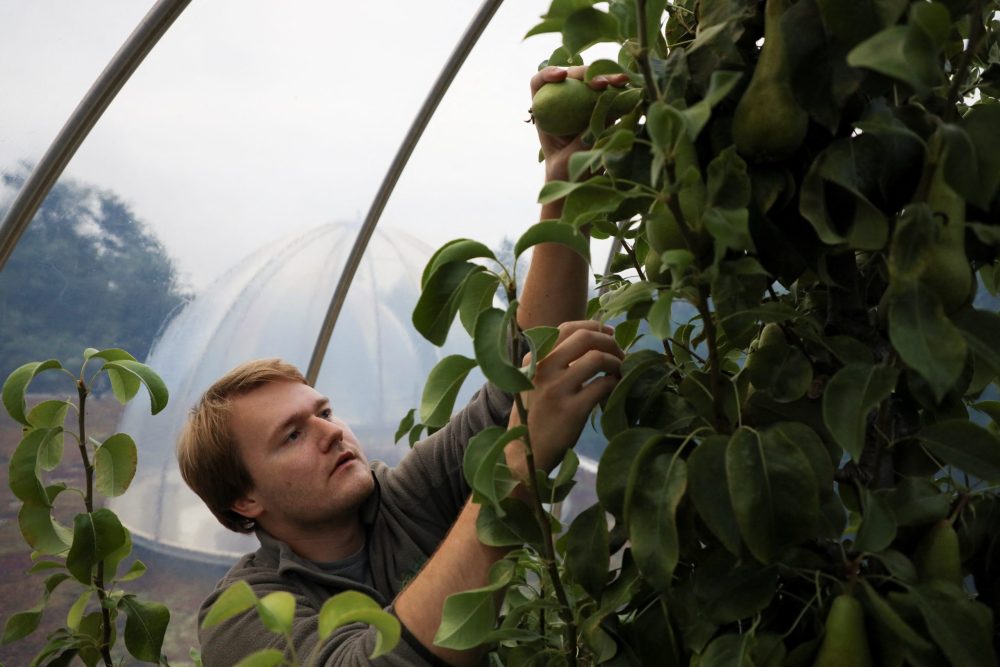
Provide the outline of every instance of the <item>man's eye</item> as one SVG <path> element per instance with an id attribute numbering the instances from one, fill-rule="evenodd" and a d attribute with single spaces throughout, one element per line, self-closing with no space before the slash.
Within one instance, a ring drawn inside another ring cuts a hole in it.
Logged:
<path id="1" fill-rule="evenodd" d="M 287 442 L 293 442 L 299 439 L 301 432 L 300 430 L 295 430 L 290 433 L 286 439 Z"/>
<path id="2" fill-rule="evenodd" d="M 326 408 L 320 412 L 321 416 L 321 417 L 328 420 L 332 418 L 332 408 Z"/>

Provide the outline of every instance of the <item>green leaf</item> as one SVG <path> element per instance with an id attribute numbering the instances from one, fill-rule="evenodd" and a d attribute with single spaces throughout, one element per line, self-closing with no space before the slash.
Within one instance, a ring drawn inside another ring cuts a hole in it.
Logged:
<path id="1" fill-rule="evenodd" d="M 603 507 L 618 519 L 623 519 L 625 498 L 631 466 L 647 443 L 654 439 L 660 439 L 664 436 L 654 429 L 642 428 L 629 428 L 620 432 L 611 439 L 601 456 L 597 472 L 596 489 L 598 497 Z"/>
<path id="2" fill-rule="evenodd" d="M 899 526 L 915 526 L 931 524 L 949 515 L 951 502 L 949 496 L 941 491 L 930 479 L 905 477 L 898 481 L 895 487 L 885 492 L 886 500 Z"/>
<path id="3" fill-rule="evenodd" d="M 257 598 L 248 584 L 241 580 L 230 585 L 213 603 L 201 624 L 201 628 L 210 628 L 235 616 L 254 608 L 257 602 Z"/>
<path id="4" fill-rule="evenodd" d="M 844 139 L 832 143 L 816 157 L 804 179 L 800 197 L 800 212 L 812 225 L 821 240 L 828 245 L 846 244 L 851 248 L 863 250 L 876 250 L 884 247 L 889 237 L 889 223 L 882 211 L 870 201 L 864 192 L 873 184 L 868 182 L 874 169 L 876 161 L 882 157 L 876 140 L 862 141 L 863 136 L 856 139 Z"/>
<path id="5" fill-rule="evenodd" d="M 120 582 L 131 581 L 140 578 L 148 569 L 146 565 L 140 560 L 136 560 L 132 564 L 127 572 L 122 576 L 117 579 Z"/>
<path id="6" fill-rule="evenodd" d="M 112 389 L 113 394 L 120 403 L 124 405 L 134 398 L 141 386 L 139 379 L 133 375 L 121 372 L 116 369 L 105 367 Z M 111 348 L 98 351 L 90 347 L 84 354 L 85 363 L 94 358 L 98 358 L 108 362 L 125 360 L 130 361 L 136 361 L 132 355 L 124 350 L 116 348 Z"/>
<path id="7" fill-rule="evenodd" d="M 559 334 L 559 328 L 551 326 L 538 326 L 524 330 L 523 334 L 529 339 L 532 358 L 533 363 L 539 362 L 549 354 L 557 342 Z"/>
<path id="8" fill-rule="evenodd" d="M 33 429 L 26 434 L 18 445 L 10 459 L 8 471 L 9 477 L 9 486 L 16 497 L 20 500 L 46 506 L 51 505 L 39 475 L 40 463 L 39 459 L 46 443 L 63 432 L 58 428 L 50 429 Z"/>
<path id="9" fill-rule="evenodd" d="M 67 627 L 75 631 L 78 630 L 81 621 L 87 604 L 95 592 L 95 588 L 87 588 L 77 599 L 70 608 L 67 614 L 66 623 Z"/>
<path id="10" fill-rule="evenodd" d="M 970 349 L 980 358 L 993 369 L 1000 371 L 1000 351 L 997 347 L 996 341 L 1000 340 L 1000 314 L 983 310 L 967 309 L 955 314 L 952 319 Z"/>
<path id="11" fill-rule="evenodd" d="M 552 220 L 545 220 L 531 226 L 516 242 L 514 248 L 515 258 L 520 256 L 529 248 L 542 243 L 555 243 L 568 247 L 589 263 L 590 257 L 589 240 L 584 236 L 572 225 Z"/>
<path id="12" fill-rule="evenodd" d="M 528 390 L 533 387 L 531 382 L 511 361 L 507 350 L 510 332 L 506 326 L 509 322 L 509 314 L 494 307 L 482 312 L 476 324 L 474 343 L 475 357 L 487 379 L 503 390 L 512 393 Z"/>
<path id="13" fill-rule="evenodd" d="M 373 652 L 369 657 L 373 659 L 390 651 L 396 646 L 400 638 L 401 630 L 398 619 L 381 608 L 372 598 L 357 591 L 346 591 L 327 599 L 320 611 L 318 625 L 319 639 L 322 641 L 328 638 L 334 630 L 350 623 L 361 622 L 373 626 L 376 630 L 376 640 Z"/>
<path id="14" fill-rule="evenodd" d="M 114 368 L 105 368 L 112 390 L 114 397 L 123 405 L 132 400 L 137 394 L 141 387 L 141 383 L 135 376 L 122 372 Z"/>
<path id="15" fill-rule="evenodd" d="M 678 142 L 684 134 L 688 132 L 687 121 L 682 113 L 674 107 L 661 101 L 656 101 L 649 105 L 647 113 L 647 120 L 646 129 L 655 146 L 665 154 L 672 155 Z"/>
<path id="16" fill-rule="evenodd" d="M 527 432 L 526 426 L 518 426 L 509 430 L 497 426 L 484 429 L 471 438 L 468 443 L 463 463 L 463 470 L 466 479 L 473 491 L 473 497 L 476 502 L 488 501 L 496 509 L 501 517 L 505 515 L 499 502 L 510 493 L 517 484 L 506 465 L 504 450 L 507 444 L 525 436 Z"/>
<path id="17" fill-rule="evenodd" d="M 72 542 L 72 533 L 50 515 L 52 510 L 49 504 L 39 504 L 33 501 L 26 501 L 17 515 L 20 529 L 25 540 L 31 547 L 42 554 L 53 555 L 64 553 Z"/>
<path id="18" fill-rule="evenodd" d="M 890 367 L 865 365 L 860 363 L 853 363 L 845 366 L 835 374 L 825 389 L 823 397 L 823 418 L 828 430 L 835 440 L 856 462 L 860 461 L 865 439 L 865 430 L 868 414 L 893 392 L 898 378 L 898 370 Z"/>
<path id="19" fill-rule="evenodd" d="M 563 45 L 570 54 L 577 54 L 595 44 L 602 42 L 617 42 L 619 31 L 618 21 L 614 16 L 590 7 L 586 7 L 574 12 L 568 16 L 562 26 Z"/>
<path id="20" fill-rule="evenodd" d="M 600 297 L 601 308 L 598 317 L 605 322 L 621 314 L 626 313 L 633 307 L 653 300 L 653 295 L 656 291 L 655 285 L 644 281 L 639 281 L 634 283 L 627 283 L 621 287 L 610 290 Z"/>
<path id="21" fill-rule="evenodd" d="M 162 643 L 170 618 L 170 613 L 167 607 L 157 603 L 141 601 L 133 595 L 126 595 L 118 602 L 118 608 L 125 612 L 127 618 L 124 631 L 125 645 L 131 655 L 137 659 L 149 662 L 159 663 Z"/>
<path id="22" fill-rule="evenodd" d="M 940 300 L 934 292 L 918 281 L 894 289 L 890 294 L 889 334 L 892 344 L 902 359 L 928 382 L 939 402 L 958 380 L 964 367 L 967 354 L 967 344 L 959 331 L 946 316 Z"/>
<path id="23" fill-rule="evenodd" d="M 66 401 L 48 400 L 37 404 L 29 413 L 27 418 L 35 429 L 48 429 L 52 428 L 62 430 L 68 410 L 74 405 Z M 50 471 L 55 469 L 62 460 L 64 445 L 64 438 L 61 432 L 56 434 L 42 442 L 38 452 L 38 465 L 43 470 Z"/>
<path id="24" fill-rule="evenodd" d="M 485 271 L 484 267 L 468 262 L 451 262 L 441 266 L 431 275 L 423 289 L 412 314 L 412 321 L 416 329 L 428 340 L 439 347 L 444 344 L 454 318 L 460 307 L 465 287 L 471 275 Z"/>
<path id="25" fill-rule="evenodd" d="M 416 408 L 411 408 L 401 420 L 394 437 L 394 442 L 397 442 L 414 427 Z"/>
<path id="26" fill-rule="evenodd" d="M 745 161 L 737 154 L 735 146 L 730 146 L 718 154 L 710 163 L 707 170 L 707 183 L 708 205 L 726 209 L 745 209 L 750 202 L 752 191 L 750 179 Z"/>
<path id="27" fill-rule="evenodd" d="M 609 566 L 609 538 L 607 521 L 604 508 L 599 504 L 594 504 L 579 514 L 571 523 L 566 535 L 566 544 L 565 565 L 572 580 L 584 588 L 595 600 L 599 600 L 608 578 Z"/>
<path id="28" fill-rule="evenodd" d="M 436 251 L 428 262 L 422 274 L 421 281 L 421 289 L 425 289 L 430 278 L 439 268 L 448 263 L 464 263 L 471 259 L 478 258 L 486 258 L 497 261 L 495 255 L 487 246 L 480 242 L 468 239 L 455 239 L 447 243 Z"/>
<path id="29" fill-rule="evenodd" d="M 855 549 L 862 552 L 880 552 L 891 545 L 897 534 L 897 525 L 891 509 L 887 502 L 883 497 L 864 489 L 863 519 L 855 541 Z"/>
<path id="30" fill-rule="evenodd" d="M 77 580 L 86 585 L 90 585 L 94 566 L 121 546 L 127 538 L 125 531 L 115 513 L 103 507 L 90 513 L 80 513 L 74 519 L 73 543 L 67 556 L 66 567 Z"/>
<path id="31" fill-rule="evenodd" d="M 75 406 L 73 403 L 62 400 L 46 400 L 34 406 L 28 414 L 27 419 L 31 426 L 37 428 L 62 428 L 69 409 Z"/>
<path id="32" fill-rule="evenodd" d="M 917 26 L 907 25 L 889 27 L 859 44 L 847 54 L 847 62 L 850 66 L 871 69 L 908 84 L 921 93 L 926 92 L 929 87 L 936 85 L 943 79 L 943 73 L 937 61 L 938 49 L 929 35 Z"/>
<path id="33" fill-rule="evenodd" d="M 295 611 L 295 598 L 289 591 L 276 591 L 266 595 L 256 602 L 256 608 L 264 626 L 272 632 L 280 634 L 291 634 Z"/>
<path id="34" fill-rule="evenodd" d="M 603 215 L 616 211 L 622 204 L 627 194 L 615 188 L 608 177 L 595 177 L 587 180 L 581 188 L 575 190 L 566 197 L 559 221 L 545 221 L 537 224 L 551 224 L 555 222 L 576 229 L 585 224 L 593 222 L 601 222 Z M 589 242 L 584 255 L 582 244 L 574 238 L 568 238 L 571 243 L 565 243 L 589 262 Z M 532 233 L 533 228 L 529 228 L 528 234 Z"/>
<path id="35" fill-rule="evenodd" d="M 728 486 L 722 482 L 726 475 L 725 463 L 728 440 L 727 436 L 715 435 L 707 438 L 700 443 L 687 459 L 689 489 L 689 493 L 696 510 L 708 527 L 730 553 L 738 556 L 741 552 L 740 530 L 733 508 Z"/>
<path id="36" fill-rule="evenodd" d="M 655 440 L 646 444 L 631 466 L 625 500 L 624 514 L 634 558 L 644 578 L 655 590 L 663 592 L 669 589 L 673 573 L 679 561 L 680 544 L 676 519 L 677 508 L 687 489 L 687 465 L 668 444 Z"/>
<path id="37" fill-rule="evenodd" d="M 921 650 L 929 650 L 932 645 L 907 623 L 887 600 L 877 593 L 873 587 L 863 578 L 859 578 L 858 581 L 864 594 L 863 599 L 874 613 L 867 614 L 868 618 L 873 618 L 878 624 L 884 626 L 889 632 L 906 645 L 913 646 Z"/>
<path id="38" fill-rule="evenodd" d="M 425 385 L 420 407 L 420 419 L 426 426 L 437 427 L 444 426 L 451 417 L 457 395 L 467 375 L 476 365 L 475 360 L 459 355 L 450 355 L 440 360 L 431 371 Z"/>
<path id="39" fill-rule="evenodd" d="M 681 112 L 686 119 L 692 137 L 697 137 L 710 119 L 712 109 L 728 95 L 743 76 L 741 72 L 717 70 L 711 74 L 708 90 L 703 99 Z"/>
<path id="40" fill-rule="evenodd" d="M 119 547 L 104 557 L 104 572 L 105 580 L 113 579 L 117 574 L 118 568 L 122 561 L 131 554 L 133 545 L 130 531 L 123 527 L 125 535 L 125 539 Z M 142 574 L 140 573 L 130 578 L 136 578 Z M 138 566 L 143 564 L 137 560 Z M 135 570 L 135 562 L 131 568 Z M 126 580 L 123 578 L 118 581 Z"/>
<path id="41" fill-rule="evenodd" d="M 29 635 L 38 627 L 42 616 L 42 611 L 40 609 L 21 612 L 16 613 L 8 617 L 4 627 L 2 638 L 0 638 L 0 645 L 11 643 Z"/>
<path id="42" fill-rule="evenodd" d="M 465 650 L 480 645 L 487 633 L 493 629 L 496 621 L 496 612 L 494 602 L 494 593 L 512 581 L 515 570 L 514 563 L 506 559 L 499 561 L 492 566 L 489 575 L 490 583 L 484 587 L 450 595 L 445 601 L 441 623 L 433 640 L 435 645 L 456 650 Z"/>
<path id="43" fill-rule="evenodd" d="M 541 545 L 542 539 L 542 532 L 531 510 L 522 502 L 514 498 L 506 498 L 500 503 L 501 511 L 496 510 L 491 504 L 481 506 L 477 522 L 477 533 L 480 541 L 485 545 L 503 547 L 511 546 L 520 547 L 526 544 Z"/>
<path id="44" fill-rule="evenodd" d="M 660 291 L 657 299 L 648 311 L 646 318 L 649 325 L 650 333 L 660 340 L 664 340 L 670 337 L 672 329 L 671 323 L 672 309 L 672 293 L 668 291 Z"/>
<path id="45" fill-rule="evenodd" d="M 459 318 L 466 331 L 470 336 L 474 335 L 476 321 L 482 311 L 492 306 L 500 281 L 498 276 L 489 272 L 478 272 L 470 275 L 466 282 L 459 307 Z"/>
<path id="46" fill-rule="evenodd" d="M 916 436 L 931 453 L 945 462 L 981 479 L 989 481 L 1000 481 L 1000 440 L 983 427 L 963 419 L 953 419 L 936 423 L 919 431 Z"/>
<path id="47" fill-rule="evenodd" d="M 642 350 L 626 356 L 622 370 L 622 378 L 617 384 L 605 404 L 601 424 L 602 430 L 606 438 L 611 439 L 629 427 L 629 418 L 626 410 L 628 397 L 633 387 L 644 373 L 658 366 L 666 366 L 666 358 L 662 355 L 649 350 Z"/>
<path id="48" fill-rule="evenodd" d="M 745 367 L 749 377 L 755 388 L 766 393 L 776 401 L 784 403 L 796 400 L 804 396 L 812 384 L 813 376 L 812 366 L 803 352 L 796 346 L 785 344 L 770 344 L 762 347 L 752 352 Z"/>
<path id="49" fill-rule="evenodd" d="M 539 194 L 538 203 L 544 204 L 564 198 L 575 190 L 585 186 L 588 182 L 550 181 L 544 185 Z"/>
<path id="50" fill-rule="evenodd" d="M 129 435 L 123 433 L 119 433 L 111 436 L 103 442 L 94 454 L 95 477 L 94 481 L 96 489 L 105 496 L 114 497 L 121 495 L 127 490 L 135 474 L 137 465 L 137 451 L 135 443 Z"/>
<path id="51" fill-rule="evenodd" d="M 969 598 L 960 587 L 939 583 L 911 587 L 910 591 L 925 621 L 930 635 L 954 667 L 991 667 L 995 664 L 992 643 L 993 619 L 989 608 Z"/>
<path id="52" fill-rule="evenodd" d="M 796 443 L 768 430 L 760 434 L 741 428 L 734 433 L 726 448 L 726 475 L 735 514 L 744 542 L 755 557 L 762 562 L 770 563 L 787 547 L 813 535 L 816 530 L 819 508 L 817 483 L 811 464 Z"/>
<path id="53" fill-rule="evenodd" d="M 145 385 L 150 395 L 151 407 L 151 413 L 156 414 L 163 410 L 167 404 L 169 396 L 167 388 L 162 379 L 149 367 L 136 361 L 124 360 L 105 363 L 104 369 L 115 369 L 127 376 L 136 378 Z"/>
<path id="54" fill-rule="evenodd" d="M 2 388 L 2 401 L 9 415 L 16 421 L 26 426 L 30 426 L 25 410 L 26 406 L 24 396 L 29 384 L 34 377 L 45 370 L 62 368 L 61 364 L 54 358 L 43 362 L 31 362 L 23 365 L 12 371 L 5 381 Z"/>
<path id="55" fill-rule="evenodd" d="M 238 662 L 235 667 L 276 667 L 284 663 L 284 652 L 277 649 L 270 648 L 257 651 L 249 655 Z"/>

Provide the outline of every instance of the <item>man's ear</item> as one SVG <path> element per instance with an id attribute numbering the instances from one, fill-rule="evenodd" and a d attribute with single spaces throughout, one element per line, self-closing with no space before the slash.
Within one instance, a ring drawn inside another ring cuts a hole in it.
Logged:
<path id="1" fill-rule="evenodd" d="M 235 512 L 249 519 L 256 519 L 263 513 L 264 509 L 263 505 L 258 501 L 252 491 L 251 491 L 238 499 L 231 505 L 231 509 Z"/>

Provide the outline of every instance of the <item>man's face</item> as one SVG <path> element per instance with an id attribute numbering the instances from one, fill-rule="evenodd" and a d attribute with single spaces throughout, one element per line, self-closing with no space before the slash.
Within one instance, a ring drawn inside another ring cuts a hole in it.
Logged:
<path id="1" fill-rule="evenodd" d="M 318 528 L 328 528 L 331 522 L 353 520 L 360 506 L 373 490 L 374 484 L 367 460 L 355 436 L 346 425 L 334 416 L 328 399 L 306 384 L 290 381 L 279 381 L 266 384 L 233 399 L 231 409 L 231 429 L 243 461 L 253 481 L 253 488 L 234 506 L 237 511 L 257 520 L 264 529 L 277 536 Z"/>

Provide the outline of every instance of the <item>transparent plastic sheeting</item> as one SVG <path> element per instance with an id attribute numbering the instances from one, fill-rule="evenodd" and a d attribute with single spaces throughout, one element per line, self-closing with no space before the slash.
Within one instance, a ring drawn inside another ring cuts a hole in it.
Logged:
<path id="1" fill-rule="evenodd" d="M 357 232 L 357 225 L 329 224 L 267 246 L 239 263 L 183 308 L 159 336 L 146 361 L 163 377 L 171 393 L 167 409 L 152 417 L 147 403 L 138 399 L 127 406 L 119 429 L 134 436 L 139 448 L 139 467 L 127 497 L 111 504 L 134 535 L 161 548 L 208 560 L 231 558 L 256 548 L 255 537 L 235 534 L 223 528 L 181 479 L 175 456 L 175 442 L 190 409 L 213 382 L 237 364 L 256 358 L 280 357 L 305 370 L 325 310 Z M 330 397 L 334 411 L 356 432 L 369 458 L 394 464 L 409 450 L 405 442 L 393 444 L 394 432 L 406 410 L 418 406 L 426 377 L 436 362 L 448 353 L 471 354 L 471 344 L 463 331 L 454 331 L 443 351 L 421 338 L 409 321 L 419 294 L 420 275 L 433 249 L 400 231 L 379 229 L 374 235 L 353 282 L 316 385 L 319 391 Z M 482 382 L 482 375 L 468 378 L 459 401 L 467 400 Z"/>

